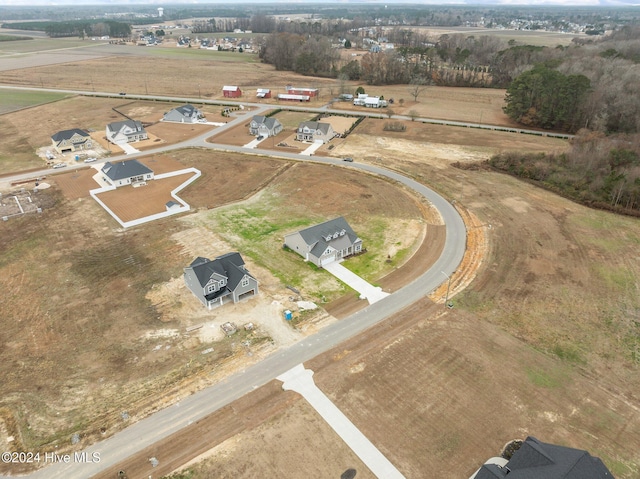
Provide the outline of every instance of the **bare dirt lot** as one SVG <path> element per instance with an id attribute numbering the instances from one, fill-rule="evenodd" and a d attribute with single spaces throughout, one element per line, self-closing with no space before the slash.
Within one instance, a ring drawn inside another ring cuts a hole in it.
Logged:
<path id="1" fill-rule="evenodd" d="M 179 219 L 168 219 L 126 232 L 119 230 L 95 202 L 70 193 L 67 200 L 56 187 L 48 193 L 58 203 L 34 219 L 21 219 L 3 224 L 1 281 L 6 293 L 2 300 L 3 319 L 7 326 L 1 334 L 4 358 L 2 402 L 3 420 L 15 448 L 67 447 L 69 435 L 52 431 L 77 431 L 83 436 L 82 444 L 101 436 L 101 427 L 109 433 L 125 425 L 119 415 L 124 407 L 132 418 L 139 418 L 178 394 L 220 378 L 223 371 L 258 359 L 261 355 L 291 341 L 292 336 L 265 327 L 257 320 L 257 332 L 227 339 L 201 332 L 186 333 L 187 326 L 216 324 L 216 313 L 199 312 L 188 290 L 178 287 L 183 267 L 193 260 L 194 255 L 224 252 L 232 238 L 215 230 L 204 235 L 202 244 L 196 241 L 197 215 L 192 223 Z M 156 160 L 157 171 L 178 161 L 184 165 L 200 167 L 204 176 L 189 189 L 185 199 L 206 216 L 212 208 L 246 198 L 270 184 L 275 196 L 290 197 L 293 185 L 318 182 L 318 165 L 303 165 L 294 169 L 288 162 L 196 149 L 173 152 Z M 394 216 L 421 214 L 409 196 L 398 195 L 394 185 L 383 186 L 380 180 L 351 173 L 344 188 L 328 209 L 317 199 L 326 193 L 309 186 L 309 196 L 296 191 L 295 208 L 320 216 L 346 210 L 357 200 L 363 203 L 362 215 L 354 221 L 366 236 L 366 215 L 389 214 L 391 204 Z M 262 266 L 250 261 L 251 271 L 261 278 L 261 294 L 282 324 L 278 328 L 290 328 L 283 320 L 280 309 L 270 304 L 274 297 L 283 302 L 292 294 Z M 339 185 L 346 179 L 340 168 L 323 173 L 323 181 Z M 49 283 L 46 296 L 39 293 L 37 285 L 45 270 Z M 233 304 L 221 312 L 227 319 L 235 313 Z M 205 356 L 199 352 L 216 342 L 215 351 Z M 254 354 L 247 358 L 243 341 L 248 341 Z M 62 176 L 70 182 L 81 181 L 73 173 Z M 69 361 L 68 341 L 74 344 L 73 361 Z M 369 199 L 360 198 L 363 191 L 371 190 Z M 244 317 L 261 316 L 246 309 Z M 234 188 L 219 187 L 234 180 Z M 310 318 L 323 319 L 321 310 Z M 375 199 L 379 195 L 393 195 L 388 199 Z M 189 357 L 195 361 L 185 370 Z M 28 424 L 16 418 L 29 417 Z M 221 245 L 212 252 L 210 244 Z M 159 397 L 150 392 L 164 391 Z M 206 253 L 198 245 L 205 244 Z"/>

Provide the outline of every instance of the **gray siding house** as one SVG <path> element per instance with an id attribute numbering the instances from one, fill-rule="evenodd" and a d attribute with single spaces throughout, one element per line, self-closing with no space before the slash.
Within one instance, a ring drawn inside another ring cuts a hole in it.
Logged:
<path id="1" fill-rule="evenodd" d="M 115 144 L 119 144 L 135 142 L 148 139 L 147 133 L 140 121 L 132 120 L 127 120 L 125 121 L 115 122 L 111 123 L 106 126 L 106 137 L 108 141 Z"/>
<path id="2" fill-rule="evenodd" d="M 301 141 L 308 141 L 313 142 L 318 141 L 322 141 L 322 143 L 326 143 L 337 135 L 330 124 L 316 121 L 307 121 L 299 124 L 296 134 L 296 140 Z"/>
<path id="3" fill-rule="evenodd" d="M 78 129 L 72 129 L 60 131 L 51 136 L 53 147 L 58 153 L 62 154 L 75 151 L 88 149 L 92 147 L 92 143 L 90 135 L 85 131 Z"/>
<path id="4" fill-rule="evenodd" d="M 268 137 L 275 136 L 281 132 L 283 128 L 282 124 L 278 120 L 274 118 L 257 115 L 251 119 L 249 131 L 251 135 L 258 136 Z"/>
<path id="5" fill-rule="evenodd" d="M 196 258 L 184 271 L 184 280 L 186 285 L 191 291 L 209 310 L 230 301 L 236 303 L 241 300 L 258 294 L 258 282 L 244 267 L 244 262 L 240 254 L 235 251 L 218 257 L 213 260 L 201 257 Z"/>
<path id="6" fill-rule="evenodd" d="M 182 123 L 200 123 L 207 122 L 202 112 L 197 108 L 190 104 L 185 104 L 185 105 L 175 108 L 164 114 L 163 121 Z"/>
<path id="7" fill-rule="evenodd" d="M 153 179 L 155 173 L 137 160 L 129 160 L 118 162 L 106 162 L 103 166 L 101 170 L 103 180 L 115 187 L 138 183 Z"/>
<path id="8" fill-rule="evenodd" d="M 362 241 L 356 234 L 343 217 L 334 219 L 284 236 L 284 245 L 302 256 L 306 261 L 310 261 L 319 267 L 352 255 L 362 251 Z"/>

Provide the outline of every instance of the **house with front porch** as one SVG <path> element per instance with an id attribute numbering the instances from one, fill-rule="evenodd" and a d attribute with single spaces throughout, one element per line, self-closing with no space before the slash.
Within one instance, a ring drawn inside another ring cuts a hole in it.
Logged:
<path id="1" fill-rule="evenodd" d="M 128 161 L 110 162 L 106 162 L 101 169 L 102 179 L 107 183 L 112 186 L 118 187 L 132 184 L 134 185 L 143 183 L 154 178 L 154 172 L 146 166 L 137 160 L 126 160 Z"/>
<path id="2" fill-rule="evenodd" d="M 260 115 L 255 115 L 252 119 L 250 123 L 249 131 L 250 135 L 268 137 L 275 136 L 281 132 L 283 128 L 282 124 L 277 119 Z"/>
<path id="3" fill-rule="evenodd" d="M 258 282 L 248 271 L 240 254 L 235 251 L 218 257 L 213 260 L 202 257 L 196 258 L 184 271 L 184 280 L 186 285 L 204 306 L 210 309 L 231 301 L 235 303 L 258 294 Z"/>
<path id="4" fill-rule="evenodd" d="M 141 122 L 134 120 L 125 120 L 111 123 L 106 126 L 106 139 L 112 143 L 117 144 L 131 143 L 148 139 L 148 135 Z"/>
<path id="5" fill-rule="evenodd" d="M 327 143 L 337 135 L 330 124 L 316 121 L 306 121 L 300 123 L 296 132 L 296 140 L 300 141 L 313 142 L 320 141 L 323 143 Z"/>
<path id="6" fill-rule="evenodd" d="M 362 241 L 342 216 L 317 225 L 284 236 L 284 245 L 304 258 L 319 267 L 355 254 L 362 252 Z"/>

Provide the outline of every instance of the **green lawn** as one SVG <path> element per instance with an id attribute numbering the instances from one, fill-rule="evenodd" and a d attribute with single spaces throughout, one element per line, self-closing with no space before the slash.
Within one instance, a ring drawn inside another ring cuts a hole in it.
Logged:
<path id="1" fill-rule="evenodd" d="M 2 114 L 33 106 L 60 100 L 68 97 L 71 95 L 49 92 L 30 91 L 6 89 L 0 89 L 0 114 Z"/>

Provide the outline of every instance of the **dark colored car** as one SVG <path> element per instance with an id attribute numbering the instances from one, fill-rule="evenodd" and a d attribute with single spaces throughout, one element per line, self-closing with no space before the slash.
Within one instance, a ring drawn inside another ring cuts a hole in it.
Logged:
<path id="1" fill-rule="evenodd" d="M 353 162 L 354 161 L 353 158 L 349 157 L 345 157 L 347 158 L 343 158 L 343 161 L 349 162 Z"/>

